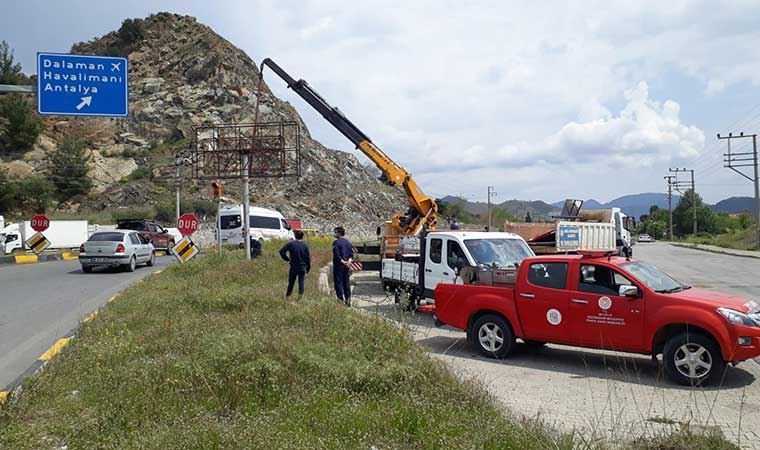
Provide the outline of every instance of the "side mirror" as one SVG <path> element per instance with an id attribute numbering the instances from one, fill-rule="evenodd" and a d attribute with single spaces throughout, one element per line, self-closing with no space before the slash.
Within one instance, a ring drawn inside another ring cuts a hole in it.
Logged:
<path id="1" fill-rule="evenodd" d="M 454 266 L 457 276 L 467 264 L 466 263 L 463 259 L 457 259 Z"/>
<path id="2" fill-rule="evenodd" d="M 162 227 L 161 234 L 167 234 L 168 232 L 168 230 L 167 229 L 163 229 Z"/>
<path id="3" fill-rule="evenodd" d="M 629 297 L 634 297 L 634 298 L 639 296 L 639 292 L 638 287 L 630 285 L 621 285 L 619 288 L 619 294 L 620 296 Z"/>

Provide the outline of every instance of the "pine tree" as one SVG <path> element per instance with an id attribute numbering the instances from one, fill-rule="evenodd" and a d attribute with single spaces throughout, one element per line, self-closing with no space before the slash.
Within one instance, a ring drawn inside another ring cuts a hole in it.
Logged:
<path id="1" fill-rule="evenodd" d="M 80 140 L 72 138 L 66 138 L 50 156 L 51 170 L 51 174 L 50 178 L 56 189 L 56 197 L 61 201 L 66 201 L 78 195 L 86 194 L 92 188 L 92 181 L 88 175 L 90 161 L 90 157 L 86 151 L 84 142 Z"/>

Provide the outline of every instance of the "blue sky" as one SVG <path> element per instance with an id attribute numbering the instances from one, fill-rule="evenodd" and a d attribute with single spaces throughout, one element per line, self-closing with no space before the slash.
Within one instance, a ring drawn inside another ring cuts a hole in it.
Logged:
<path id="1" fill-rule="evenodd" d="M 424 189 L 434 195 L 463 194 L 472 199 L 484 199 L 487 185 L 495 186 L 500 199 L 520 198 L 554 201 L 567 197 L 610 199 L 627 193 L 664 191 L 668 167 L 696 167 L 697 188 L 709 202 L 735 195 L 752 195 L 752 184 L 721 166 L 723 147 L 715 138 L 715 132 L 756 132 L 760 125 L 760 34 L 754 25 L 760 17 L 760 3 L 749 1 L 716 2 L 706 1 L 635 2 L 595 1 L 556 2 L 448 1 L 224 1 L 31 1 L 6 6 L 0 20 L 0 39 L 8 40 L 27 73 L 34 73 L 36 51 L 67 52 L 73 42 L 91 39 L 118 28 L 123 19 L 165 10 L 195 16 L 258 61 L 269 55 L 297 78 L 305 78 L 332 103 L 338 106 L 392 157 L 410 170 Z M 272 88 L 301 112 L 314 137 L 331 147 L 352 152 L 351 145 L 271 75 L 267 80 Z"/>

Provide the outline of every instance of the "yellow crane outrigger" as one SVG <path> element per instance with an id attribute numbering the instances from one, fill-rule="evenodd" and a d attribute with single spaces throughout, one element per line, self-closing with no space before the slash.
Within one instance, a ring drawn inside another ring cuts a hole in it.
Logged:
<path id="1" fill-rule="evenodd" d="M 385 236 L 416 236 L 425 227 L 429 230 L 435 229 L 437 220 L 438 207 L 434 199 L 424 194 L 412 177 L 410 173 L 396 163 L 378 147 L 336 107 L 332 106 L 323 98 L 303 79 L 296 81 L 271 59 L 265 58 L 261 65 L 262 78 L 264 66 L 269 67 L 286 82 L 289 88 L 293 90 L 323 116 L 330 123 L 370 159 L 382 172 L 382 180 L 390 185 L 403 187 L 408 199 L 409 207 L 406 213 L 397 213 L 392 217 L 389 230 L 385 230 Z"/>

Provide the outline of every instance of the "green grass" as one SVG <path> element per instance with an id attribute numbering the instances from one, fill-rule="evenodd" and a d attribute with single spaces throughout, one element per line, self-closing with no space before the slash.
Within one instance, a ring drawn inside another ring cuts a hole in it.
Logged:
<path id="1" fill-rule="evenodd" d="M 264 256 L 252 262 L 243 261 L 239 252 L 209 255 L 182 266 L 175 265 L 128 289 L 90 322 L 83 324 L 79 336 L 41 373 L 28 380 L 21 396 L 0 409 L 0 449 L 133 449 L 255 449 L 262 448 L 305 449 L 404 449 L 541 449 L 602 448 L 602 444 L 584 445 L 578 436 L 554 433 L 538 423 L 511 420 L 478 385 L 463 383 L 416 345 L 402 328 L 346 308 L 316 293 L 317 267 L 329 260 L 329 239 L 310 241 L 317 264 L 309 279 L 307 297 L 299 303 L 283 301 L 287 267 L 274 256 L 276 243 L 266 245 Z M 643 449 L 702 449 L 700 436 L 666 447 L 650 441 L 630 445 Z M 718 438 L 719 445 L 704 448 L 734 448 Z"/>
<path id="2" fill-rule="evenodd" d="M 758 245 L 756 241 L 756 232 L 754 227 L 742 230 L 733 230 L 727 233 L 716 235 L 706 235 L 690 236 L 685 239 L 685 242 L 694 244 L 713 245 L 726 248 L 742 250 L 758 250 Z"/>

